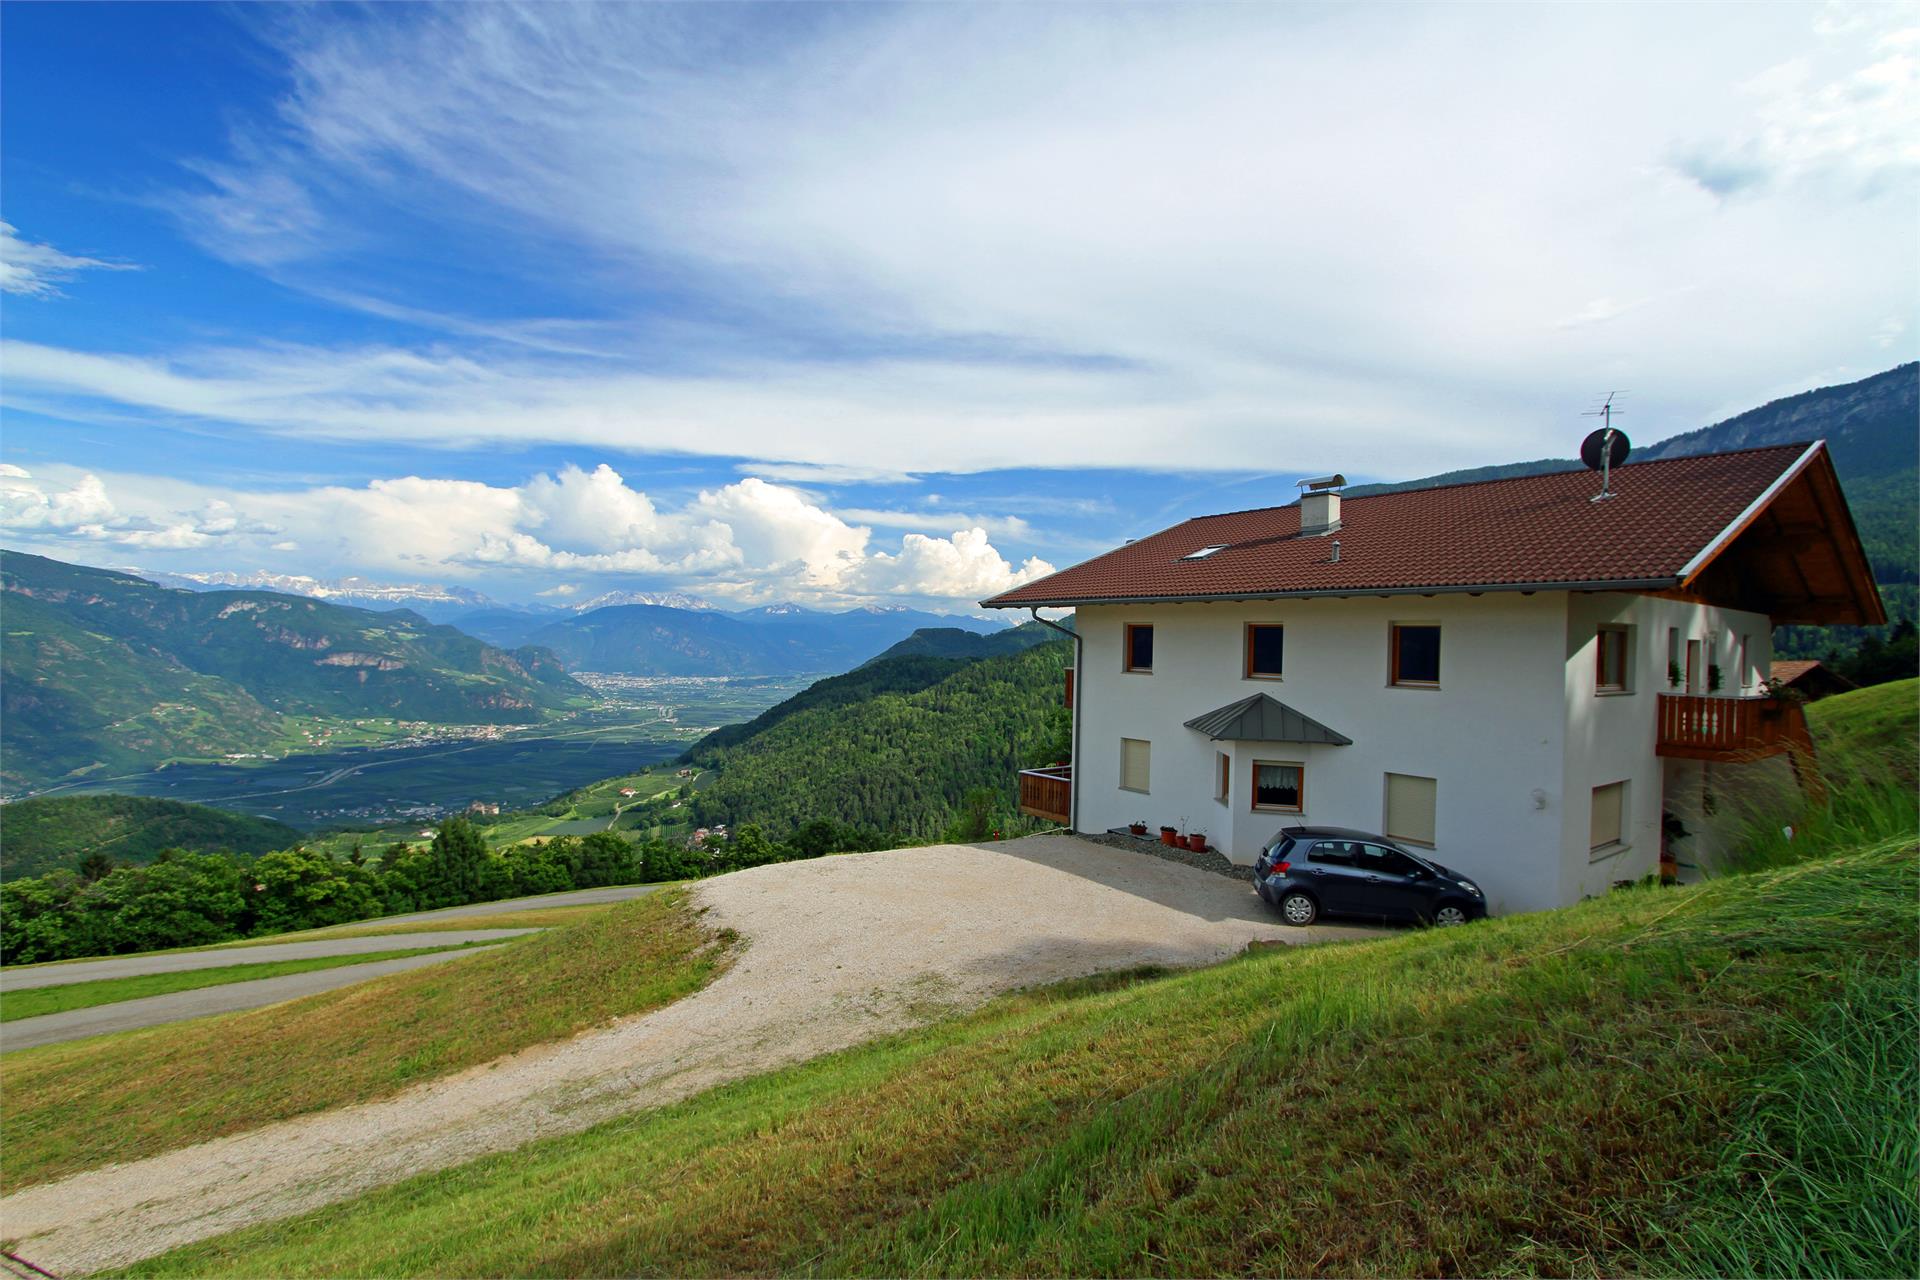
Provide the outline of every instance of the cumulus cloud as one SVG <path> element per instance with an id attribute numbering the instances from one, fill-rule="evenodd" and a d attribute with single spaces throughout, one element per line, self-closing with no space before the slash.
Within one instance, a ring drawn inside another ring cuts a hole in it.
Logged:
<path id="1" fill-rule="evenodd" d="M 39 529 L 69 531 L 92 525 L 102 525 L 117 518 L 118 514 L 101 480 L 91 473 L 82 474 L 68 486 L 50 489 L 34 479 L 30 472 L 13 464 L 0 464 L 0 527 L 18 531 Z"/>
<path id="2" fill-rule="evenodd" d="M 803 491 L 752 477 L 704 491 L 668 510 L 604 463 L 589 470 L 571 466 L 510 486 L 419 476 L 383 478 L 364 485 L 255 492 L 215 490 L 147 477 L 74 474 L 47 484 L 14 465 L 0 468 L 0 528 L 62 542 L 101 542 L 156 551 L 306 550 L 333 570 L 481 580 L 503 572 L 532 587 L 551 574 L 617 576 L 697 585 L 703 593 L 751 604 L 775 599 L 847 602 L 887 597 L 949 603 L 969 601 L 1052 571 L 1038 558 L 1015 567 L 991 543 L 985 527 L 955 528 L 947 539 L 908 532 L 895 547 L 876 542 L 869 527 L 849 523 Z M 572 581 L 536 587 L 539 596 L 566 598 L 582 588 Z"/>
<path id="3" fill-rule="evenodd" d="M 22 239 L 13 225 L 0 220 L 0 291 L 28 296 L 57 296 L 60 292 L 58 285 L 81 271 L 93 269 L 116 270 L 138 269 L 131 265 L 64 253 L 48 244 Z"/>

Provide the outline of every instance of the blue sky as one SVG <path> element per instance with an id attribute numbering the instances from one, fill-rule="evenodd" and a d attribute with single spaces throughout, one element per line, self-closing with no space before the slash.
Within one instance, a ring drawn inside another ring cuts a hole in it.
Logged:
<path id="1" fill-rule="evenodd" d="M 508 600 L 641 586 L 736 602 L 888 600 L 951 608 L 1193 513 L 1290 501 L 1293 478 L 1333 470 L 1370 480 L 1572 452 L 1596 392 L 1631 388 L 1629 431 L 1651 441 L 1804 388 L 1858 378 L 1913 356 L 1920 18 L 1911 6 L 456 6 L 44 5 L 0 9 L 1 527 L 7 545 L 103 564 L 462 582 Z"/>

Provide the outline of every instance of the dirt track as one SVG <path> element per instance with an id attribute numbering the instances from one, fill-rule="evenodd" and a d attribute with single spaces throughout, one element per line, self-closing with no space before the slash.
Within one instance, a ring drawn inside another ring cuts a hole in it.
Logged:
<path id="1" fill-rule="evenodd" d="M 1195 965 L 1224 958 L 1258 937 L 1300 942 L 1370 934 L 1362 928 L 1282 928 L 1245 883 L 1059 835 L 984 846 L 936 846 L 765 867 L 704 882 L 696 891 L 712 925 L 737 929 L 748 942 L 737 964 L 710 987 L 672 1006 L 552 1045 L 540 1046 L 381 1101 L 301 1118 L 140 1161 L 87 1172 L 0 1199 L 0 1227 L 25 1257 L 64 1276 L 124 1264 L 188 1242 L 323 1206 L 423 1171 L 453 1165 L 854 1044 L 1015 988 L 1136 964 Z"/>

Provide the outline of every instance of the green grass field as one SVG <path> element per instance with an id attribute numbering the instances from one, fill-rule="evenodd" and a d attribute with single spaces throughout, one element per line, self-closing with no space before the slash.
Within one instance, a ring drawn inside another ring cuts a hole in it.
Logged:
<path id="1" fill-rule="evenodd" d="M 578 922 L 505 943 L 469 960 L 381 977 L 359 985 L 275 1006 L 8 1054 L 0 1063 L 6 1099 L 4 1186 L 7 1191 L 106 1163 L 134 1159 L 303 1113 L 388 1095 L 409 1085 L 668 1003 L 701 987 L 725 967 L 733 939 L 704 928 L 680 891 L 668 890 L 613 907 L 596 909 Z"/>
<path id="2" fill-rule="evenodd" d="M 1678 890 L 1626 891 L 1570 909 L 1372 943 L 1264 952 L 1193 974 L 1120 976 L 1001 999 L 975 1014 L 705 1095 L 688 1103 L 392 1187 L 327 1210 L 192 1246 L 133 1269 L 147 1275 L 1280 1274 L 1711 1273 L 1703 1241 L 1738 1240 L 1761 1273 L 1908 1274 L 1914 1261 L 1912 1126 L 1877 1127 L 1920 1106 L 1912 1058 L 1916 880 L 1910 837 L 1781 870 Z M 1874 1077 L 1880 1097 L 1831 1099 L 1817 1117 L 1802 1107 L 1810 1081 Z M 1825 1030 L 1865 993 L 1878 1002 L 1864 1034 Z M 1848 1122 L 1868 1124 L 1849 1144 L 1827 1140 Z"/>
<path id="3" fill-rule="evenodd" d="M 1884 810 L 1850 843 L 1803 839 L 1792 864 L 1675 889 L 1634 888 L 1565 909 L 1365 943 L 1263 951 L 1198 972 L 1124 974 L 1006 997 L 975 1012 L 575 1135 L 406 1182 L 324 1210 L 204 1242 L 132 1268 L 136 1275 L 1329 1274 L 1913 1275 L 1920 1271 L 1917 1033 L 1920 1029 L 1920 872 L 1912 810 Z M 1821 709 L 1816 725 L 1828 742 L 1854 735 L 1904 747 L 1899 728 L 1865 733 L 1876 699 Z"/>
<path id="4" fill-rule="evenodd" d="M 438 952 L 488 944 L 470 943 L 359 954 L 229 966 L 24 989 L 0 995 L 0 1023 L 176 992 Z"/>

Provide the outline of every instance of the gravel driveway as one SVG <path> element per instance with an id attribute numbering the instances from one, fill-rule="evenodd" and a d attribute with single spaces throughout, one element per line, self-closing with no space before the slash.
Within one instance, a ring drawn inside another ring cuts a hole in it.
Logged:
<path id="1" fill-rule="evenodd" d="M 759 868 L 702 882 L 695 891 L 712 925 L 739 930 L 747 946 L 733 967 L 709 988 L 666 1008 L 411 1089 L 393 1098 L 288 1121 L 140 1161 L 87 1172 L 0 1199 L 0 1219 L 22 1255 L 62 1275 L 127 1263 L 189 1241 L 315 1208 L 400 1179 L 686 1097 L 707 1087 L 843 1048 L 1017 988 L 1136 964 L 1197 965 L 1223 958 L 1264 937 L 1299 942 L 1372 935 L 1372 930 L 1346 927 L 1284 928 L 1243 882 L 1065 836 L 1039 836 L 999 844 L 933 846 Z"/>

